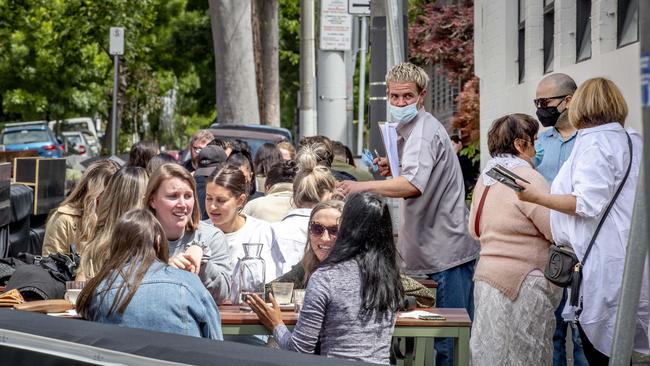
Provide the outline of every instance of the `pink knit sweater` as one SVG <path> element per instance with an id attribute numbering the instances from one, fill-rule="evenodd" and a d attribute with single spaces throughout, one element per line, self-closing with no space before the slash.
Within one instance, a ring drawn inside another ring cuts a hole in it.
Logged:
<path id="1" fill-rule="evenodd" d="M 526 276 L 535 269 L 544 270 L 548 255 L 548 250 L 552 237 L 550 225 L 550 213 L 548 209 L 540 205 L 519 201 L 514 191 L 500 183 L 493 184 L 486 197 L 480 222 L 480 238 L 475 231 L 476 212 L 482 195 L 486 187 L 481 176 L 474 191 L 469 220 L 469 230 L 471 235 L 480 241 L 481 251 L 474 278 L 488 283 L 513 301 L 517 298 L 521 284 Z M 550 187 L 540 173 L 529 167 L 518 167 L 511 170 L 518 175 L 540 188 L 548 192 Z"/>

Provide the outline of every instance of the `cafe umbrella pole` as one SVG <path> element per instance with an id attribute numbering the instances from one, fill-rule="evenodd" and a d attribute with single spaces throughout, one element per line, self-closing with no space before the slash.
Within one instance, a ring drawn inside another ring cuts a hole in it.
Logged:
<path id="1" fill-rule="evenodd" d="M 646 157 L 650 156 L 650 131 L 643 131 L 643 151 L 638 179 L 635 201 L 621 289 L 610 361 L 609 365 L 629 365 L 635 341 L 636 325 L 641 288 L 643 280 L 645 264 L 647 259 L 650 234 L 650 216 L 648 212 L 650 208 L 650 195 L 646 192 L 650 170 L 650 162 Z M 650 1 L 639 1 L 639 27 L 640 57 L 640 74 L 642 93 L 642 126 L 646 126 L 650 121 L 650 39 L 647 35 L 650 31 Z"/>

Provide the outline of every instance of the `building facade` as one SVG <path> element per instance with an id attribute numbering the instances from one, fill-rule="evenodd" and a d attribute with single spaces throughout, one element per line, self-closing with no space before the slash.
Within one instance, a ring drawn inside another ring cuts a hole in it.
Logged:
<path id="1" fill-rule="evenodd" d="M 534 99 L 537 83 L 547 74 L 559 72 L 569 74 L 579 84 L 590 78 L 602 76 L 612 80 L 621 90 L 628 104 L 629 112 L 626 125 L 642 132 L 641 107 L 638 17 L 638 0 L 475 0 L 475 73 L 480 78 L 481 162 L 489 160 L 487 148 L 487 133 L 493 120 L 505 114 L 518 112 L 535 115 Z"/>

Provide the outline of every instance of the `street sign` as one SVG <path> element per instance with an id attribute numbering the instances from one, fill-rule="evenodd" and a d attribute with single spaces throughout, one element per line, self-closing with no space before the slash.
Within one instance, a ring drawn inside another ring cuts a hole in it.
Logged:
<path id="1" fill-rule="evenodd" d="M 109 54 L 114 55 L 124 55 L 124 28 L 120 27 L 111 27 L 109 33 L 110 45 L 109 50 Z"/>
<path id="2" fill-rule="evenodd" d="M 347 0 L 321 0 L 320 35 L 320 50 L 344 51 L 351 49 L 352 33 L 352 16 L 347 11 Z"/>
<path id="3" fill-rule="evenodd" d="M 370 0 L 348 0 L 348 13 L 353 15 L 362 16 L 370 16 L 371 12 L 370 11 Z"/>

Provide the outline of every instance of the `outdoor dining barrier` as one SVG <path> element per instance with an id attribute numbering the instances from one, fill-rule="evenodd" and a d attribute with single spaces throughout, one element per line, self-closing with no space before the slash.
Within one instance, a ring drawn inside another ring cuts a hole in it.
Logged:
<path id="1" fill-rule="evenodd" d="M 74 319 L 64 319 L 37 313 L 19 311 L 11 309 L 0 309 L 0 364 L 28 366 L 71 365 L 156 365 L 189 364 L 193 365 L 254 366 L 296 365 L 332 366 L 337 365 L 346 366 L 369 365 L 362 362 L 328 358 L 319 356 L 280 351 L 268 348 L 224 341 L 220 342 L 201 338 L 129 328 Z"/>

